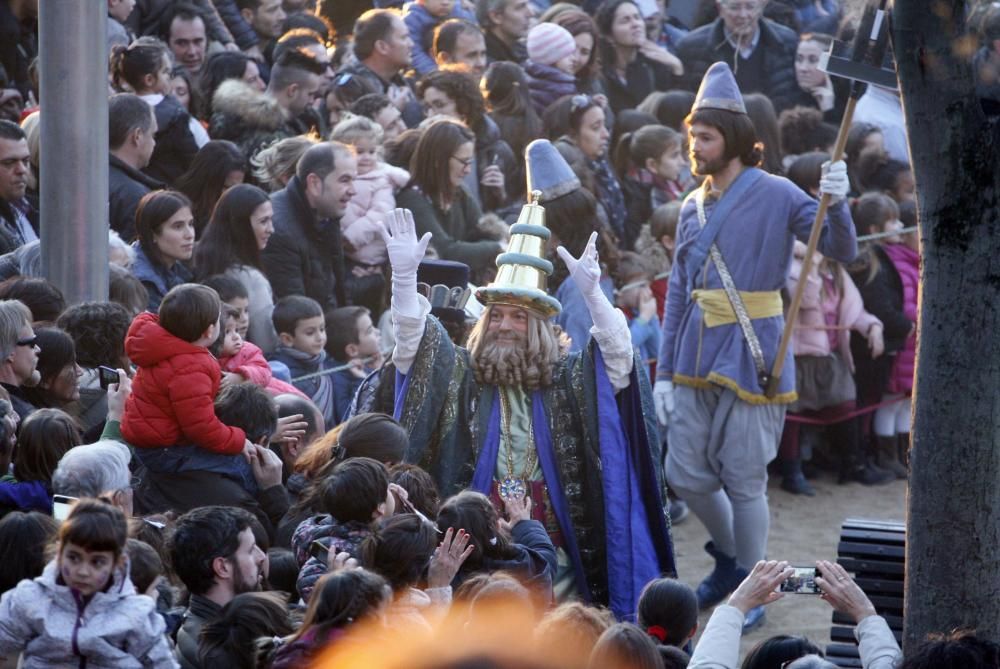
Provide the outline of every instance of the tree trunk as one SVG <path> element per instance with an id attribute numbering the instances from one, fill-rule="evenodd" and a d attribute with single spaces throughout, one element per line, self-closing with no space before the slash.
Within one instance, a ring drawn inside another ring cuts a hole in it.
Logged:
<path id="1" fill-rule="evenodd" d="M 981 637 L 1000 642 L 1000 269 L 1000 172 L 998 124 L 985 116 L 975 92 L 970 61 L 977 44 L 965 35 L 963 0 L 895 0 L 892 19 L 893 39 L 917 192 L 922 257 L 918 360 L 915 387 L 907 523 L 904 650 L 911 652 L 929 633 L 974 628 Z"/>

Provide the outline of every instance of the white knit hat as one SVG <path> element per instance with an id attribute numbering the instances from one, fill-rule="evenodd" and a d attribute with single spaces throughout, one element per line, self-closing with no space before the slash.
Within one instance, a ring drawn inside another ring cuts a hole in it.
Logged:
<path id="1" fill-rule="evenodd" d="M 574 54 L 576 50 L 575 39 L 566 29 L 553 23 L 544 22 L 536 25 L 529 31 L 527 38 L 527 48 L 529 59 L 538 64 L 550 66 L 565 58 Z"/>

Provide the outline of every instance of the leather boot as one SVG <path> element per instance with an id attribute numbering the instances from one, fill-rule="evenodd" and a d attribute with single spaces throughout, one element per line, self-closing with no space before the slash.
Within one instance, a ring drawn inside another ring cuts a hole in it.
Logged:
<path id="1" fill-rule="evenodd" d="M 895 480 L 895 474 L 876 466 L 865 451 L 858 433 L 856 418 L 839 424 L 836 429 L 842 445 L 838 483 L 856 482 L 866 485 L 875 485 L 884 484 Z"/>
<path id="2" fill-rule="evenodd" d="M 802 471 L 801 460 L 797 459 L 782 459 L 780 462 L 782 477 L 781 488 L 784 490 L 793 494 L 809 496 L 815 496 L 816 492 L 806 479 Z"/>
<path id="3" fill-rule="evenodd" d="M 898 443 L 897 436 L 887 437 L 878 436 L 878 462 L 879 466 L 890 471 L 895 475 L 897 479 L 906 479 L 908 474 L 907 469 L 899 462 Z"/>

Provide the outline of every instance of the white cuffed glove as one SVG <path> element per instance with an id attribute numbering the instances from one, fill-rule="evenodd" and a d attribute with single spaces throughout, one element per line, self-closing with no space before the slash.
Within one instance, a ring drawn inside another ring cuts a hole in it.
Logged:
<path id="1" fill-rule="evenodd" d="M 397 310 L 406 315 L 414 315 L 420 312 L 416 284 L 418 266 L 423 259 L 430 240 L 432 236 L 430 232 L 425 233 L 418 241 L 412 214 L 408 209 L 397 208 L 386 214 L 385 221 L 378 224 L 378 230 L 386 246 L 392 272 L 392 297 Z"/>
<path id="2" fill-rule="evenodd" d="M 674 394 L 673 382 L 666 380 L 657 380 L 654 385 L 653 392 L 653 401 L 656 411 L 658 420 L 661 425 L 665 426 L 669 425 L 675 407 L 674 402 Z"/>
<path id="3" fill-rule="evenodd" d="M 600 287 L 601 270 L 596 249 L 597 232 L 593 232 L 580 258 L 574 258 L 561 244 L 557 249 L 557 253 L 569 269 L 571 276 L 584 298 L 595 326 L 598 330 L 607 331 L 617 326 L 618 322 L 617 310 L 608 300 Z"/>
<path id="4" fill-rule="evenodd" d="M 821 175 L 819 187 L 820 192 L 830 196 L 830 204 L 838 203 L 846 197 L 849 191 L 850 186 L 847 172 L 846 163 L 842 160 L 831 163 L 828 161 L 823 163 L 821 167 Z"/>

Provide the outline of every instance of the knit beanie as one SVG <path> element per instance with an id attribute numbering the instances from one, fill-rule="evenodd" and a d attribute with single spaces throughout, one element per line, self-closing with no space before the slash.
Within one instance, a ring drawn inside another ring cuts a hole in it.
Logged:
<path id="1" fill-rule="evenodd" d="M 536 25 L 529 31 L 527 38 L 527 48 L 529 59 L 538 64 L 551 66 L 576 52 L 576 44 L 574 38 L 566 29 L 553 23 L 544 22 Z"/>

